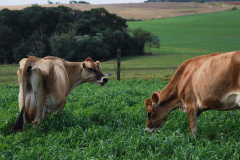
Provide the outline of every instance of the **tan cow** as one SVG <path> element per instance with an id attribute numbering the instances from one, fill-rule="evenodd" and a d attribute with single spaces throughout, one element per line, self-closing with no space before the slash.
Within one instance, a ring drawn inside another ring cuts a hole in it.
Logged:
<path id="1" fill-rule="evenodd" d="M 32 57 L 22 59 L 19 64 L 20 64 L 17 74 L 18 76 L 19 88 L 20 86 L 18 99 L 19 103 L 20 114 L 13 129 L 15 131 L 20 130 L 24 131 L 25 127 L 25 123 L 33 121 L 34 124 L 37 130 L 41 121 L 48 113 L 57 111 L 57 114 L 61 114 L 65 105 L 67 97 L 73 88 L 83 83 L 88 82 L 102 86 L 109 80 L 99 71 L 100 61 L 93 62 L 92 58 L 88 58 L 83 62 L 69 62 L 60 58 L 54 57 L 46 57 L 42 59 L 38 58 L 34 56 L 30 56 Z"/>
<path id="2" fill-rule="evenodd" d="M 160 92 L 160 91 L 153 93 L 150 99 L 145 100 L 145 104 L 147 108 L 147 115 L 146 130 L 153 132 L 157 129 L 161 128 L 165 122 L 169 113 L 175 109 L 179 109 L 188 113 L 191 134 L 196 135 L 197 133 L 197 118 L 204 110 L 217 110 L 222 111 L 240 109 L 240 51 L 234 51 L 236 52 L 218 53 L 197 57 L 184 62 L 178 69 L 167 86 Z"/>

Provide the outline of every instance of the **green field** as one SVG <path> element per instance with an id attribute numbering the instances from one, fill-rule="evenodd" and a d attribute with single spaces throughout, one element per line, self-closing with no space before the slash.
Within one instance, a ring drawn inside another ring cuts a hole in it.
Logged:
<path id="1" fill-rule="evenodd" d="M 226 52 L 240 50 L 240 20 L 240 10 L 227 11 L 194 15 L 185 16 L 143 21 L 136 21 L 127 23 L 130 29 L 135 29 L 140 27 L 144 30 L 152 32 L 159 36 L 161 47 L 157 49 L 152 48 L 153 56 L 141 56 L 123 57 L 121 64 L 122 68 L 152 68 L 177 67 L 185 61 L 197 56 L 219 52 Z M 151 70 L 141 70 L 143 71 L 133 70 L 132 72 L 126 71 L 123 77 L 144 78 L 148 77 L 153 78 L 158 78 L 167 77 L 172 74 L 171 70 L 163 70 L 153 69 Z M 101 67 L 103 69 L 107 72 L 113 73 L 113 69 L 116 64 L 116 59 L 104 62 Z"/>
<path id="2" fill-rule="evenodd" d="M 40 129 L 36 132 L 32 124 L 27 124 L 27 129 L 25 133 L 14 133 L 10 130 L 19 113 L 17 100 L 18 90 L 18 85 L 0 85 L 0 159 L 167 159 L 240 159 L 240 138 L 239 134 L 240 122 L 240 111 L 223 112 L 215 111 L 206 111 L 198 118 L 198 132 L 196 141 L 189 133 L 189 126 L 187 114 L 179 111 L 174 111 L 169 115 L 166 123 L 160 130 L 153 134 L 148 134 L 144 129 L 146 121 L 146 108 L 144 104 L 144 100 L 149 97 L 153 92 L 164 88 L 167 83 L 159 80 L 154 79 L 152 80 L 126 80 L 120 81 L 112 80 L 103 87 L 89 84 L 84 84 L 74 89 L 67 99 L 67 102 L 62 115 L 58 116 L 52 114 L 40 124 Z"/>
<path id="3" fill-rule="evenodd" d="M 13 64 L 15 65 L 0 65 L 0 83 L 13 83 L 17 82 L 17 72 L 19 65 L 17 64 Z"/>
<path id="4" fill-rule="evenodd" d="M 161 54 L 191 54 L 200 55 L 212 53 L 217 52 L 224 52 L 229 51 L 240 50 L 240 20 L 240 10 L 230 10 L 232 11 L 227 11 L 194 15 L 190 15 L 186 16 L 169 18 L 144 21 L 130 22 L 128 24 L 130 29 L 135 29 L 140 27 L 144 30 L 152 32 L 158 35 L 161 42 L 161 49 L 154 49 L 152 53 Z"/>

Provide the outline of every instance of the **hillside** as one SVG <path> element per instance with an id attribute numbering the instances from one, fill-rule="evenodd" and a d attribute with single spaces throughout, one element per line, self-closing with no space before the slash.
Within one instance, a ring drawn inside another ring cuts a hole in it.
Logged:
<path id="1" fill-rule="evenodd" d="M 123 18 L 137 20 L 142 19 L 140 20 L 154 19 L 171 17 L 196 14 L 203 13 L 222 11 L 227 10 L 232 8 L 232 6 L 219 3 L 197 3 L 199 4 L 192 2 L 150 2 L 148 3 L 134 3 L 112 4 L 99 5 L 83 4 L 60 4 L 79 10 L 89 10 L 93 8 L 98 8 L 102 7 L 106 9 L 111 13 L 114 13 L 118 15 Z M 0 6 L 0 10 L 4 9 L 2 8 L 7 8 L 13 10 L 19 10 L 32 5 L 25 5 L 23 6 Z M 51 4 L 49 5 L 42 5 L 40 6 L 49 7 L 55 7 L 59 5 L 55 4 Z"/>

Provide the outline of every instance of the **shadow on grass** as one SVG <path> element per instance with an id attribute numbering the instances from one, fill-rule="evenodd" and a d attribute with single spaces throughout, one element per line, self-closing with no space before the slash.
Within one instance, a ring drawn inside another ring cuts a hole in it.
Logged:
<path id="1" fill-rule="evenodd" d="M 64 111 L 63 114 L 57 116 L 55 112 L 48 115 L 50 116 L 47 117 L 41 121 L 40 125 L 39 132 L 47 133 L 51 131 L 61 131 L 65 129 L 63 128 L 72 127 L 78 125 L 77 121 L 75 119 L 77 118 L 70 112 Z M 16 120 L 16 117 L 11 117 L 7 122 L 1 125 L 0 130 L 0 134 L 5 136 L 15 133 L 12 128 L 13 128 L 14 125 Z M 32 130 L 33 127 L 35 129 L 34 125 L 32 125 L 32 121 L 31 123 L 27 123 L 26 126 L 25 131 Z M 17 132 L 22 132 L 20 131 L 19 131 Z"/>
<path id="2" fill-rule="evenodd" d="M 234 137 L 238 138 L 239 136 L 239 125 L 240 121 L 238 120 L 236 124 L 236 120 L 233 120 L 231 123 L 230 121 L 228 122 L 223 124 L 223 123 L 214 122 L 210 122 L 212 123 L 208 125 L 199 125 L 198 128 L 198 132 L 197 137 L 201 138 L 205 138 L 210 140 L 210 141 L 219 139 L 223 140 L 224 139 L 228 139 L 229 137 L 233 138 Z"/>
<path id="3" fill-rule="evenodd" d="M 6 136 L 11 134 L 15 132 L 12 130 L 13 125 L 14 126 L 16 119 L 16 117 L 11 117 L 10 120 L 5 123 L 1 125 L 0 130 L 0 134 Z"/>
<path id="4" fill-rule="evenodd" d="M 42 132 L 47 133 L 51 131 L 55 131 L 60 132 L 69 127 L 72 127 L 78 125 L 76 119 L 76 117 L 70 112 L 65 110 L 61 115 L 57 115 L 55 112 L 51 113 L 42 121 L 41 121 L 40 125 L 40 129 L 38 129 Z"/>

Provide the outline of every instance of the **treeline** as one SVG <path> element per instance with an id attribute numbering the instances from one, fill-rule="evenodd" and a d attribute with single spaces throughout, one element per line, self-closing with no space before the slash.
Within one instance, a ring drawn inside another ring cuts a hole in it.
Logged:
<path id="1" fill-rule="evenodd" d="M 89 2 L 83 1 L 69 1 L 70 4 L 78 3 L 85 4 L 89 4 Z"/>
<path id="2" fill-rule="evenodd" d="M 126 20 L 120 17 L 115 14 L 111 14 L 103 8 L 93 9 L 89 11 L 84 11 L 74 10 L 65 6 L 51 7 L 43 7 L 36 5 L 20 10 L 14 10 L 4 9 L 0 11 L 0 64 L 7 63 L 16 63 L 23 58 L 32 55 L 40 57 L 49 56 L 49 55 L 56 56 L 72 61 L 80 61 L 90 56 L 98 60 L 116 57 L 117 49 L 122 49 L 122 56 L 131 55 L 138 55 L 143 54 L 144 45 L 146 41 L 145 35 L 148 33 L 140 29 L 134 31 L 130 31 L 127 29 Z"/>

